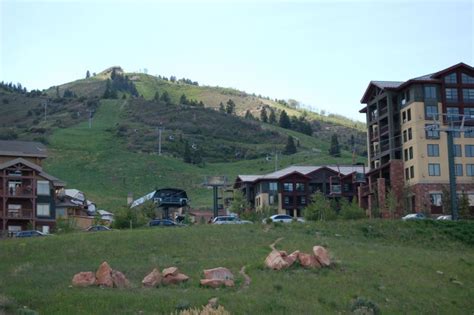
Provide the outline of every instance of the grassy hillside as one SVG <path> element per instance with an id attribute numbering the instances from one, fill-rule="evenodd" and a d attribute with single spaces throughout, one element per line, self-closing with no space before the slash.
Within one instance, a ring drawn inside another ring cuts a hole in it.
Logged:
<path id="1" fill-rule="evenodd" d="M 197 226 L 174 229 L 149 228 L 130 231 L 116 231 L 101 233 L 80 233 L 47 237 L 39 239 L 16 239 L 0 242 L 0 310 L 14 313 L 17 308 L 25 306 L 42 314 L 169 314 L 181 307 L 198 307 L 207 303 L 210 297 L 219 297 L 219 303 L 233 314 L 351 314 L 357 299 L 378 308 L 381 314 L 470 314 L 474 308 L 474 276 L 473 225 L 467 222 L 402 222 L 373 220 L 354 222 L 337 222 L 310 224 L 275 225 L 268 228 L 259 224 L 238 226 Z M 305 270 L 297 266 L 283 271 L 272 271 L 265 268 L 263 262 L 270 250 L 268 245 L 280 237 L 284 238 L 276 248 L 288 251 L 298 250 L 309 252 L 314 245 L 325 245 L 329 250 L 335 263 L 333 267 L 320 270 Z M 73 274 L 82 271 L 94 271 L 104 259 L 114 268 L 121 271 L 131 280 L 132 289 L 73 288 L 69 287 Z M 154 268 L 163 268 L 175 265 L 192 279 L 183 285 L 150 289 L 141 288 L 140 283 L 144 276 Z M 202 270 L 220 266 L 228 267 L 236 276 L 236 288 L 216 289 L 199 288 Z M 252 281 L 248 288 L 240 289 L 243 279 L 237 272 L 244 266 Z"/>
<path id="2" fill-rule="evenodd" d="M 159 156 L 155 153 L 141 153 L 133 152 L 127 149 L 127 143 L 122 139 L 116 136 L 116 127 L 127 108 L 129 100 L 102 100 L 93 121 L 93 128 L 89 130 L 87 121 L 68 128 L 58 129 L 49 139 L 50 156 L 45 162 L 45 167 L 47 171 L 66 181 L 68 186 L 83 190 L 91 200 L 95 200 L 99 206 L 113 211 L 118 207 L 124 205 L 127 193 L 132 192 L 137 196 L 142 196 L 155 188 L 174 187 L 180 187 L 186 189 L 192 200 L 192 207 L 211 206 L 211 191 L 201 186 L 206 175 L 226 175 L 232 181 L 238 174 L 261 173 L 272 171 L 275 163 L 267 161 L 263 158 L 254 160 L 246 160 L 229 163 L 206 163 L 204 167 L 200 167 L 185 163 L 181 159 L 166 155 Z M 351 163 L 351 154 L 344 151 L 341 158 L 335 159 L 327 154 L 328 143 L 314 138 L 269 125 L 268 128 L 290 133 L 299 138 L 302 146 L 320 148 L 320 153 L 307 150 L 293 155 L 280 157 L 280 167 L 295 164 L 316 164 Z"/>

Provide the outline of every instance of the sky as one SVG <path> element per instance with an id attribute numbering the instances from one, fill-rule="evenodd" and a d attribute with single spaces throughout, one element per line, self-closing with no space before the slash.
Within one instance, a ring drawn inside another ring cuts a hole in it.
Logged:
<path id="1" fill-rule="evenodd" d="M 43 89 L 85 77 L 85 71 L 98 72 L 117 64 L 128 72 L 147 69 L 149 74 L 189 78 L 203 85 L 229 87 L 279 99 L 295 99 L 317 111 L 340 114 L 355 120 L 365 121 L 365 116 L 358 112 L 362 107 L 360 100 L 370 80 L 386 80 L 401 81 L 441 70 L 460 62 L 474 65 L 474 1 L 270 1 L 151 1 L 146 0 L 126 1 L 97 0 L 47 1 L 0 0 L 0 81 L 18 82 L 30 89 Z"/>

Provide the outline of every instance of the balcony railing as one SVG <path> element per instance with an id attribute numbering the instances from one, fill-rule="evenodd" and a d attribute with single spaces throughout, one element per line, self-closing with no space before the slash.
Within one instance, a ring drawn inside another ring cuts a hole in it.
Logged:
<path id="1" fill-rule="evenodd" d="M 21 219 L 29 219 L 33 218 L 33 210 L 31 209 L 8 209 L 6 214 L 7 218 L 9 218 L 16 219 L 14 218 Z"/>
<path id="2" fill-rule="evenodd" d="M 381 126 L 380 129 L 380 133 L 381 135 L 387 132 L 388 132 L 389 128 L 389 126 L 387 125 L 385 126 Z"/>
<path id="3" fill-rule="evenodd" d="M 18 187 L 16 188 L 11 188 L 7 190 L 7 196 L 12 197 L 26 197 L 33 196 L 33 191 L 31 187 Z"/>

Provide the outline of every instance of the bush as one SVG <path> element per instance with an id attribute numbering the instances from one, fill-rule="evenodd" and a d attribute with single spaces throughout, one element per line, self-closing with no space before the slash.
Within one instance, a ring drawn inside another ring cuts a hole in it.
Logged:
<path id="1" fill-rule="evenodd" d="M 319 191 L 312 195 L 310 204 L 303 210 L 304 218 L 309 221 L 314 221 L 333 220 L 337 219 L 337 215 L 335 211 L 331 206 L 330 202 L 324 195 L 324 194 Z"/>
<path id="2" fill-rule="evenodd" d="M 131 227 L 134 228 L 138 227 L 143 226 L 148 222 L 148 220 L 141 211 L 135 209 L 131 209 L 127 207 L 122 207 L 115 215 L 115 219 L 113 223 L 113 228 L 120 229 L 126 229 Z"/>
<path id="3" fill-rule="evenodd" d="M 343 219 L 347 220 L 351 220 L 362 219 L 366 217 L 365 212 L 366 211 L 359 207 L 355 198 L 353 200 L 350 204 L 347 199 L 343 198 L 342 198 L 340 202 L 340 211 L 339 213 Z"/>

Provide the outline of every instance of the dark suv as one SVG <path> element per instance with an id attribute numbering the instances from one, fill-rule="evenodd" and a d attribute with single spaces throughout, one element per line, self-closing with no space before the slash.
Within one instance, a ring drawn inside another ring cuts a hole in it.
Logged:
<path id="1" fill-rule="evenodd" d="M 156 219 L 151 221 L 147 224 L 151 227 L 158 227 L 156 226 L 163 227 L 177 227 L 186 226 L 183 224 L 177 223 L 171 220 L 167 219 Z"/>
<path id="2" fill-rule="evenodd" d="M 20 238 L 27 237 L 39 237 L 48 235 L 39 231 L 33 230 L 29 230 L 25 231 L 16 232 L 15 237 L 22 237 Z"/>

